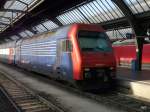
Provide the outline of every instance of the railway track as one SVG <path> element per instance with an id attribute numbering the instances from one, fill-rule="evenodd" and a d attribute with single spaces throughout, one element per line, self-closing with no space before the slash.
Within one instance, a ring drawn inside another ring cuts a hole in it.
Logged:
<path id="1" fill-rule="evenodd" d="M 49 78 L 41 76 L 35 75 L 34 73 L 30 73 L 23 70 L 20 71 L 24 73 L 37 78 L 41 80 L 44 80 L 44 82 L 50 82 L 50 84 L 60 87 L 74 94 L 80 95 L 80 96 L 92 99 L 96 101 L 101 104 L 103 104 L 109 107 L 109 106 L 118 108 L 122 110 L 126 110 L 128 112 L 150 112 L 150 106 L 149 102 L 139 100 L 127 94 L 121 93 L 123 92 L 114 91 L 106 92 L 106 94 L 104 93 L 95 93 L 83 92 L 75 88 L 71 87 L 66 84 L 59 83 L 55 81 L 49 79 Z M 41 92 L 36 91 L 36 95 L 37 93 L 39 98 L 39 95 L 43 100 L 43 98 L 46 99 L 47 102 L 52 101 L 54 106 L 59 105 L 58 108 L 62 109 L 58 102 L 56 101 L 59 100 L 52 97 L 54 96 L 51 96 L 48 94 Z M 1 75 L 0 77 L 1 79 Z M 1 84 L 1 80 L 0 82 Z"/>
<path id="2" fill-rule="evenodd" d="M 81 96 L 89 98 L 97 101 L 98 103 L 107 105 L 108 106 L 112 106 L 118 108 L 120 108 L 122 110 L 126 110 L 128 112 L 150 112 L 150 102 L 146 101 L 143 100 L 143 101 L 137 98 L 132 96 L 132 95 L 126 93 L 126 89 L 125 92 L 124 89 L 114 91 L 114 90 L 107 92 L 109 91 L 105 92 L 97 92 L 93 93 L 89 92 L 84 92 L 77 89 L 71 86 L 66 85 L 68 84 L 63 84 L 62 86 L 62 83 L 51 80 L 51 83 L 58 86 L 59 87 L 63 88 L 68 91 L 73 93 L 74 94 L 81 95 Z M 41 96 L 51 100 L 53 99 L 52 97 L 44 93 L 39 93 Z M 54 101 L 56 104 L 57 106 L 57 101 Z M 124 91 L 124 92 L 120 92 L 123 91 Z"/>
<path id="3" fill-rule="evenodd" d="M 0 112 L 9 112 L 11 109 L 11 112 L 18 112 L 21 111 L 17 109 L 19 108 L 17 108 L 15 103 L 9 98 L 3 87 L 0 86 Z"/>
<path id="4" fill-rule="evenodd" d="M 110 93 L 95 93 L 83 92 L 76 89 L 72 88 L 65 87 L 65 89 L 66 89 L 73 93 L 74 94 L 80 95 L 80 96 L 84 97 L 89 98 L 96 101 L 101 104 L 105 105 L 109 107 L 109 106 L 118 108 L 122 110 L 124 110 L 128 112 L 150 112 L 150 106 L 149 102 L 143 101 L 137 99 L 132 97 L 133 96 L 128 95 L 118 92 L 114 92 L 114 91 Z M 50 100 L 55 100 L 55 99 L 51 97 L 53 96 L 50 96 L 47 94 L 40 92 L 40 96 L 44 97 Z M 57 106 L 57 101 L 58 100 L 54 101 L 56 104 Z"/>
<path id="5" fill-rule="evenodd" d="M 25 87 L 20 83 L 5 75 L 1 73 L 0 76 L 0 84 L 4 90 L 2 91 L 6 93 L 5 94 L 13 104 L 13 105 L 16 109 L 16 111 L 14 112 L 64 112 L 63 110 L 57 107 L 48 101 L 36 94 L 31 91 Z M 9 110 L 9 112 L 13 112 L 15 111 Z"/>

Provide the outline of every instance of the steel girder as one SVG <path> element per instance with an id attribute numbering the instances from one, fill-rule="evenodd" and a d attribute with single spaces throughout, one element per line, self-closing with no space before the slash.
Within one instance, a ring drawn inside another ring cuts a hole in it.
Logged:
<path id="1" fill-rule="evenodd" d="M 140 71 L 142 67 L 142 54 L 143 48 L 144 38 L 141 38 L 146 35 L 146 31 L 144 27 L 143 27 L 139 21 L 132 12 L 129 8 L 125 3 L 123 0 L 112 0 L 121 10 L 124 14 L 126 18 L 133 30 L 136 36 L 136 56 L 137 66 L 137 70 Z"/>

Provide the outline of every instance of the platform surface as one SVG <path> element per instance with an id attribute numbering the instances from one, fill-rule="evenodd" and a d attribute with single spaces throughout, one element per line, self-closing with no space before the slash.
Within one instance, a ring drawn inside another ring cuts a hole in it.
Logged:
<path id="1" fill-rule="evenodd" d="M 132 69 L 126 68 L 118 68 L 117 71 L 117 77 L 120 78 L 131 80 L 137 81 L 141 81 L 147 83 L 149 83 L 150 85 L 150 70 L 144 70 L 136 72 L 131 70 Z"/>
<path id="2" fill-rule="evenodd" d="M 149 100 L 150 100 L 150 70 L 144 70 L 136 72 L 131 70 L 132 69 L 124 68 L 118 68 L 117 70 L 117 74 L 118 84 L 120 85 L 128 88 L 131 89 L 133 95 L 139 96 L 140 97 L 145 98 Z"/>

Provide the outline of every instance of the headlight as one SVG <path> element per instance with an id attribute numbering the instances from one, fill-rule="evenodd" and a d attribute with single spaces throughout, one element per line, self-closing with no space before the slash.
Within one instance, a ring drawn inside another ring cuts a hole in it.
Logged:
<path id="1" fill-rule="evenodd" d="M 90 69 L 89 68 L 85 68 L 84 71 L 90 71 Z"/>

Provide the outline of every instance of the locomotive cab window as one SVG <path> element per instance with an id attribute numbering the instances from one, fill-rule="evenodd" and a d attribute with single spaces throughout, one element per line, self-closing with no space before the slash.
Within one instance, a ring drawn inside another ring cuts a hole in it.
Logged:
<path id="1" fill-rule="evenodd" d="M 101 51 L 108 52 L 112 50 L 112 48 L 109 42 L 108 36 L 104 33 L 106 32 L 102 32 L 88 31 L 79 31 L 78 36 L 79 40 L 79 44 L 81 51 L 86 52 L 97 52 Z"/>
<path id="2" fill-rule="evenodd" d="M 69 52 L 67 53 L 72 52 L 72 42 L 69 40 L 62 40 L 61 43 L 61 48 L 62 52 Z"/>

